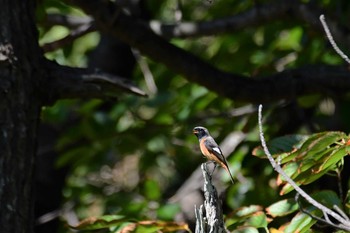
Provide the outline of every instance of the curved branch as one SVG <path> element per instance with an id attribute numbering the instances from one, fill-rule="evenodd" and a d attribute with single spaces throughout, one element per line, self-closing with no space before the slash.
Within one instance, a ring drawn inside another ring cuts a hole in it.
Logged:
<path id="1" fill-rule="evenodd" d="M 261 25 L 274 19 L 279 19 L 282 17 L 287 16 L 287 12 L 291 9 L 294 1 L 280 1 L 280 2 L 272 4 L 261 5 L 254 7 L 247 11 L 236 15 L 225 18 L 219 19 L 214 20 L 206 22 L 181 22 L 173 24 L 163 24 L 162 22 L 155 20 L 149 21 L 149 27 L 157 34 L 163 36 L 167 38 L 180 37 L 188 37 L 208 35 L 216 35 L 220 33 L 224 33 L 231 32 L 243 29 L 250 26 L 254 26 Z"/>
<path id="2" fill-rule="evenodd" d="M 219 19 L 215 19 L 211 21 L 195 22 L 178 22 L 165 24 L 157 20 L 153 20 L 148 23 L 148 26 L 158 35 L 168 38 L 180 38 L 195 37 L 209 35 L 216 35 L 224 33 L 232 33 L 250 27 L 254 27 L 275 21 L 279 21 L 282 19 L 292 19 L 297 22 L 303 22 L 310 26 L 317 31 L 322 32 L 322 27 L 318 21 L 319 16 L 324 10 L 318 8 L 313 5 L 300 3 L 294 0 L 288 0 L 286 1 L 278 1 L 269 4 L 257 5 L 244 12 L 228 17 Z M 332 27 L 332 32 L 340 43 L 345 47 L 350 48 L 349 32 L 347 29 L 340 27 L 336 20 L 327 19 Z"/>
<path id="3" fill-rule="evenodd" d="M 336 227 L 343 229 L 347 231 L 350 231 L 350 222 L 349 220 L 344 218 L 340 215 L 317 201 L 309 195 L 302 189 L 292 180 L 290 176 L 288 176 L 278 163 L 275 161 L 268 149 L 266 143 L 264 136 L 262 122 L 262 105 L 259 105 L 258 114 L 258 120 L 260 140 L 265 153 L 275 171 L 279 173 L 284 179 L 287 182 L 294 188 L 296 192 L 301 196 L 306 199 L 305 200 L 318 209 L 321 210 L 324 215 L 325 219 L 326 219 L 325 222 L 329 222 L 328 217 L 328 215 L 333 217 L 335 219 L 341 223 Z M 334 223 L 330 223 L 331 226 Z"/>
<path id="4" fill-rule="evenodd" d="M 325 20 L 325 16 L 323 15 L 322 14 L 319 18 L 321 22 L 327 37 L 332 46 L 338 55 L 349 64 L 350 64 L 350 60 L 346 54 L 340 49 L 334 40 L 329 28 Z"/>
<path id="5" fill-rule="evenodd" d="M 48 78 L 47 86 L 49 87 L 49 91 L 46 91 L 47 95 L 47 100 L 49 103 L 58 100 L 56 99 L 73 98 L 80 98 L 84 97 L 89 98 L 98 98 L 115 97 L 119 96 L 121 92 L 126 92 L 141 96 L 147 96 L 147 94 L 132 83 L 128 79 L 118 76 L 82 68 L 74 68 L 65 66 L 61 66 L 51 61 L 46 61 L 46 67 Z"/>
<path id="6" fill-rule="evenodd" d="M 221 71 L 195 56 L 175 46 L 156 34 L 141 21 L 135 19 L 124 13 L 122 9 L 110 2 L 91 0 L 71 0 L 89 14 L 93 15 L 99 28 L 108 32 L 139 50 L 140 52 L 157 61 L 164 64 L 170 69 L 182 75 L 190 81 L 197 83 L 206 87 L 210 90 L 228 98 L 242 101 L 246 101 L 255 103 L 276 101 L 278 99 L 294 99 L 296 96 L 314 93 L 323 93 L 326 91 L 332 91 L 337 93 L 348 91 L 350 88 L 349 72 L 344 68 L 340 67 L 322 66 L 315 66 L 286 71 L 267 77 L 256 77 L 252 78 L 236 74 L 232 74 Z"/>

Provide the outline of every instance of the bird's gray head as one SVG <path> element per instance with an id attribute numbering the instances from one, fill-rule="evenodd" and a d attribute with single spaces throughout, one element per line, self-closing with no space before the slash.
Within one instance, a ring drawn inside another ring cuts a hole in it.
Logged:
<path id="1" fill-rule="evenodd" d="M 209 132 L 206 128 L 199 126 L 198 126 L 193 129 L 193 133 L 196 135 L 199 140 L 204 137 L 207 136 L 209 136 Z"/>

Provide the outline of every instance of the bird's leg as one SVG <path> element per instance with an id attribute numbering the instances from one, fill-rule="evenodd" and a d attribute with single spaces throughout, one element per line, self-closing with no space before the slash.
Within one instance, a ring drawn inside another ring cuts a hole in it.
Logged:
<path id="1" fill-rule="evenodd" d="M 210 176 L 212 176 L 216 168 L 217 164 L 215 161 L 212 161 L 210 160 L 208 161 L 204 164 L 208 164 L 207 165 L 211 163 L 214 164 L 214 167 L 211 173 L 210 172 Z"/>
<path id="2" fill-rule="evenodd" d="M 216 162 L 212 161 L 207 161 L 205 164 L 207 165 L 211 163 L 215 164 L 214 165 L 214 167 L 211 173 L 209 175 L 211 180 L 213 174 L 215 170 L 217 165 Z"/>
<path id="3" fill-rule="evenodd" d="M 212 174 L 213 175 L 217 165 L 217 163 L 213 161 L 212 162 L 214 165 L 214 167 L 210 175 L 212 178 Z"/>

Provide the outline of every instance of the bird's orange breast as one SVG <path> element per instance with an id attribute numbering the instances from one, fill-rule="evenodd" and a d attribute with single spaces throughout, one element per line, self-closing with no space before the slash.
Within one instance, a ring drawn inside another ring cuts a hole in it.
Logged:
<path id="1" fill-rule="evenodd" d="M 214 154 L 209 151 L 205 144 L 206 137 L 205 137 L 201 139 L 200 142 L 200 149 L 202 153 L 205 157 L 208 157 L 206 158 L 213 161 L 217 161 L 218 160 Z"/>

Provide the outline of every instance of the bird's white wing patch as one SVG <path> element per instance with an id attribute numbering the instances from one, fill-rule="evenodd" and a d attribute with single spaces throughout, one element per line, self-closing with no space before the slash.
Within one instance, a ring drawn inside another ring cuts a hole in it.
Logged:
<path id="1" fill-rule="evenodd" d="M 219 154 L 222 154 L 221 150 L 219 149 L 221 148 L 215 147 L 213 148 L 212 149 L 212 150 Z"/>

